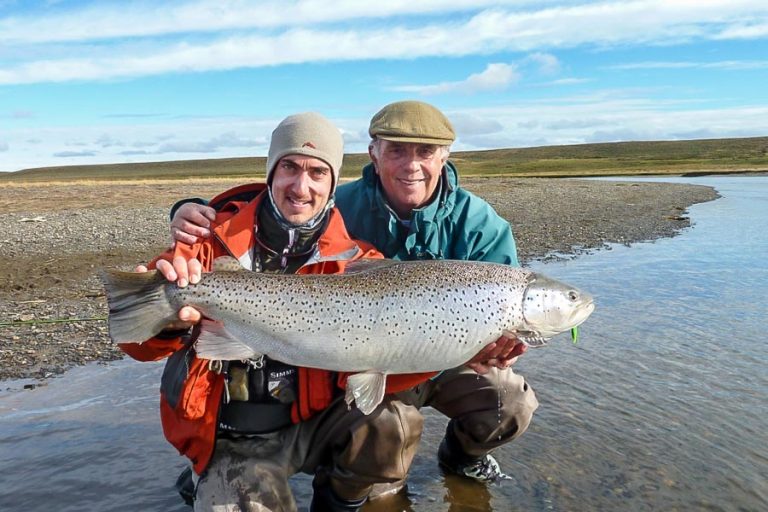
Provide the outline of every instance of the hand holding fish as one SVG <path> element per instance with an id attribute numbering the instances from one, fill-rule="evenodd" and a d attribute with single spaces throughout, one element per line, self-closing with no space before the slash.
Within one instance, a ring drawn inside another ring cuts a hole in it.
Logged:
<path id="1" fill-rule="evenodd" d="M 500 369 L 505 369 L 512 365 L 517 359 L 521 355 L 526 351 L 527 347 L 524 343 L 515 337 L 502 336 L 496 341 L 488 345 L 472 358 L 466 365 L 477 373 L 483 375 L 489 372 L 492 366 Z"/>
<path id="2" fill-rule="evenodd" d="M 161 259 L 156 262 L 156 269 L 169 281 L 176 282 L 178 286 L 183 288 L 190 283 L 195 284 L 200 281 L 202 273 L 202 264 L 195 258 L 186 261 L 183 257 L 175 257 L 173 262 Z M 168 327 L 174 329 L 182 329 L 190 327 L 200 322 L 202 318 L 201 313 L 193 307 L 189 306 L 183 306 L 178 313 L 179 322 Z M 144 265 L 140 265 L 135 268 L 135 272 L 147 272 L 148 268 Z"/>

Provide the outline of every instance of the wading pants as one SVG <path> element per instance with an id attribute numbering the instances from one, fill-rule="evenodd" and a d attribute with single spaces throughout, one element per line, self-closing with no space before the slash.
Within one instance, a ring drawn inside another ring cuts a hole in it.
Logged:
<path id="1" fill-rule="evenodd" d="M 485 375 L 480 375 L 468 368 L 464 366 L 445 371 L 430 381 L 397 395 L 401 401 L 419 408 L 426 406 L 432 407 L 451 419 L 449 426 L 460 443 L 465 454 L 474 457 L 480 458 L 495 448 L 511 441 L 527 430 L 538 403 L 533 390 L 521 375 L 515 374 L 511 368 L 500 370 L 493 368 Z"/>
<path id="2" fill-rule="evenodd" d="M 326 410 L 307 421 L 264 436 L 247 438 L 223 438 L 217 441 L 216 449 L 208 469 L 200 478 L 196 477 L 197 487 L 194 511 L 233 512 L 296 511 L 296 505 L 288 484 L 288 477 L 299 472 L 315 474 L 315 486 L 330 486 L 339 497 L 346 499 L 362 498 L 370 492 L 372 485 L 396 482 L 405 478 L 417 449 L 424 420 L 415 406 L 405 404 L 388 396 L 376 410 L 366 417 L 354 406 L 350 411 L 341 397 Z"/>
<path id="3" fill-rule="evenodd" d="M 535 393 L 522 376 L 517 374 L 510 368 L 503 370 L 493 368 L 485 375 L 480 375 L 467 367 L 463 366 L 445 371 L 427 382 L 396 395 L 402 402 L 420 408 L 429 405 L 451 419 L 447 428 L 452 431 L 467 456 L 480 458 L 495 448 L 513 440 L 525 432 L 538 405 Z M 373 499 L 396 492 L 404 485 L 404 481 L 391 484 L 377 484 L 369 496 Z"/>

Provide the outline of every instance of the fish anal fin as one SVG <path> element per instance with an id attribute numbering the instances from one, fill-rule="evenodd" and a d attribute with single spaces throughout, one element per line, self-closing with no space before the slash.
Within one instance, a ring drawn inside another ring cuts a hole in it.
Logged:
<path id="1" fill-rule="evenodd" d="M 347 381 L 345 399 L 346 403 L 350 406 L 353 401 L 363 414 L 367 415 L 374 411 L 384 398 L 386 383 L 386 374 L 370 371 L 352 375 L 348 377 Z"/>
<path id="2" fill-rule="evenodd" d="M 217 322 L 207 319 L 202 319 L 200 326 L 200 333 L 195 343 L 195 349 L 197 356 L 203 359 L 228 361 L 235 360 L 242 360 L 256 358 L 261 355 L 230 333 L 222 323 Z"/>

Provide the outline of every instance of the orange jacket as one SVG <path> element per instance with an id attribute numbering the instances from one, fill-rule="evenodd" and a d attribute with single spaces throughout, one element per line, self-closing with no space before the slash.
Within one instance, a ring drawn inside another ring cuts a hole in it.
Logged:
<path id="1" fill-rule="evenodd" d="M 219 409 L 222 402 L 225 380 L 224 375 L 211 369 L 208 361 L 197 358 L 191 349 L 184 368 L 186 372 L 178 397 L 170 401 L 165 388 L 161 386 L 161 417 L 165 438 L 191 460 L 195 471 L 199 474 L 207 467 L 214 450 Z M 250 202 L 234 201 L 225 204 L 218 213 L 213 225 L 213 236 L 193 245 L 177 244 L 176 249 L 163 254 L 149 264 L 152 269 L 159 258 L 171 260 L 176 256 L 199 259 L 205 271 L 209 271 L 216 257 L 230 255 L 239 260 L 244 267 L 250 269 L 255 239 L 255 226 L 257 207 L 266 194 L 260 194 Z M 367 243 L 353 240 L 349 237 L 339 212 L 334 207 L 331 211 L 328 225 L 318 242 L 316 254 L 299 270 L 299 274 L 321 273 L 326 274 L 343 273 L 348 261 L 363 258 L 382 258 L 381 254 Z M 329 371 L 298 367 L 298 396 L 292 407 L 292 419 L 294 423 L 308 419 L 331 404 L 337 388 L 344 389 L 348 374 L 337 374 Z M 181 338 L 169 339 L 153 338 L 141 343 L 120 343 L 120 348 L 132 358 L 142 361 L 151 361 L 165 358 L 186 347 Z M 387 376 L 387 392 L 392 393 L 407 389 L 426 380 L 436 373 Z M 242 187 L 238 187 L 213 199 L 229 198 Z"/>

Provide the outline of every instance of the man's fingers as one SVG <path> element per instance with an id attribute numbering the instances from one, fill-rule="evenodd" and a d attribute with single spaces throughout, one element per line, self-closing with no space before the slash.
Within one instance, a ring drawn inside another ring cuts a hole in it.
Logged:
<path id="1" fill-rule="evenodd" d="M 216 216 L 216 210 L 212 207 L 201 205 L 197 205 L 200 206 L 199 213 L 210 221 L 215 220 Z M 205 226 L 210 227 L 210 223 Z"/>
<path id="2" fill-rule="evenodd" d="M 210 226 L 216 215 L 216 211 L 210 207 L 193 203 L 186 203 L 179 208 L 171 222 L 170 228 L 172 239 L 183 243 L 192 244 L 196 242 L 198 238 L 205 238 L 210 236 Z"/>
<path id="3" fill-rule="evenodd" d="M 471 361 L 483 361 L 495 356 L 494 355 L 495 351 L 496 353 L 497 345 L 496 341 L 487 345 L 471 359 Z"/>
<path id="4" fill-rule="evenodd" d="M 519 342 L 513 349 L 506 357 L 508 359 L 515 359 L 524 353 L 529 348 L 525 343 Z"/>
<path id="5" fill-rule="evenodd" d="M 167 280 L 171 281 L 175 281 L 179 278 L 172 264 L 165 260 L 161 259 L 157 261 L 156 268 Z"/>
<path id="6" fill-rule="evenodd" d="M 210 225 L 210 221 L 214 221 L 216 214 L 216 210 L 208 206 L 195 203 L 186 203 L 180 207 L 173 219 L 185 219 L 195 224 L 208 228 Z"/>
<path id="7" fill-rule="evenodd" d="M 146 266 L 142 265 L 137 265 L 134 270 L 134 272 L 141 273 L 147 272 L 148 270 Z"/>
<path id="8" fill-rule="evenodd" d="M 186 203 L 179 208 L 172 220 L 171 225 L 189 233 L 188 228 L 193 227 L 205 229 L 205 233 L 216 216 L 216 211 L 210 207 L 193 203 Z"/>
<path id="9" fill-rule="evenodd" d="M 178 241 L 189 244 L 193 244 L 200 238 L 205 238 L 210 236 L 210 231 L 206 228 L 200 226 L 185 220 L 178 221 L 173 221 L 170 229 L 172 238 Z"/>
<path id="10" fill-rule="evenodd" d="M 468 363 L 467 366 L 478 374 L 480 375 L 484 375 L 488 373 L 490 369 L 488 365 L 478 362 L 474 362 L 472 363 Z"/>
<path id="11" fill-rule="evenodd" d="M 170 229 L 172 239 L 172 243 L 175 245 L 176 242 L 179 242 L 191 245 L 197 242 L 198 238 L 197 236 L 189 234 L 183 231 L 176 227 L 172 226 Z"/>
<path id="12" fill-rule="evenodd" d="M 181 321 L 186 323 L 193 324 L 199 323 L 202 317 L 200 312 L 196 309 L 189 306 L 185 306 L 179 310 L 178 316 Z"/>
<path id="13" fill-rule="evenodd" d="M 196 258 L 188 261 L 189 279 L 190 284 L 196 284 L 200 281 L 202 272 L 202 265 L 200 261 Z"/>
<path id="14" fill-rule="evenodd" d="M 180 287 L 186 287 L 189 283 L 189 270 L 187 261 L 184 257 L 180 256 L 173 257 L 173 268 L 175 269 L 177 276 L 177 285 Z"/>
<path id="15" fill-rule="evenodd" d="M 497 341 L 497 349 L 492 357 L 506 359 L 520 355 L 525 349 L 526 345 L 514 336 L 502 336 Z"/>

